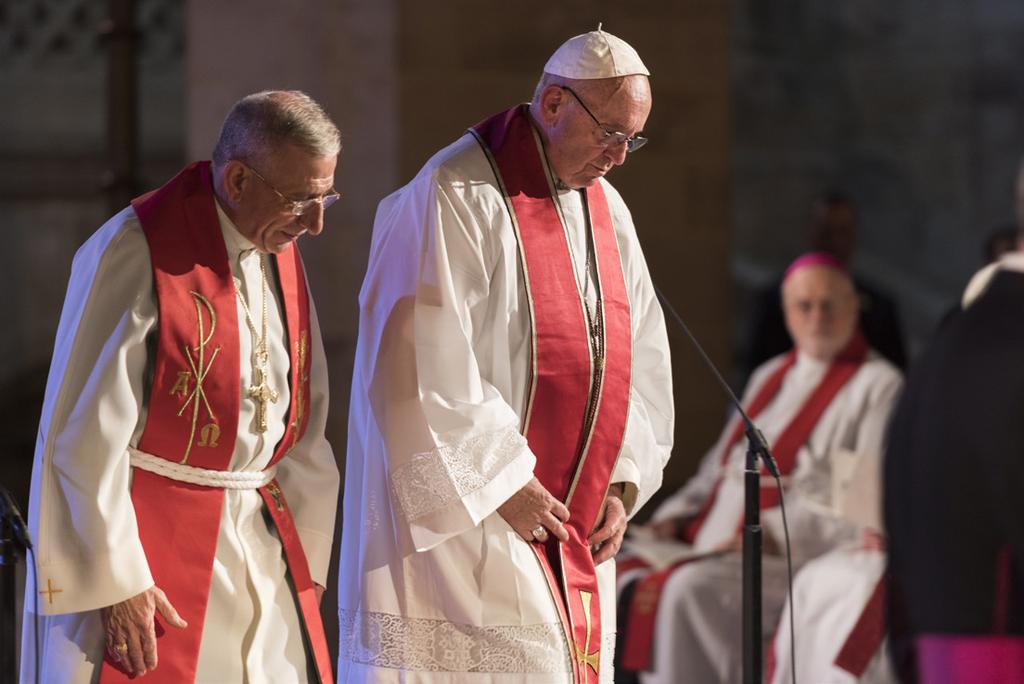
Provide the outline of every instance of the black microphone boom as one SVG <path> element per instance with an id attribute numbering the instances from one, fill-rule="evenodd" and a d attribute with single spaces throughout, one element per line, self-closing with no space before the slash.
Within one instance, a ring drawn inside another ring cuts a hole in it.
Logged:
<path id="1" fill-rule="evenodd" d="M 742 633 L 743 675 L 743 684 L 761 684 L 763 677 L 762 630 L 762 567 L 763 531 L 760 525 L 760 469 L 758 465 L 758 457 L 779 484 L 781 496 L 781 483 L 775 461 L 761 432 L 752 422 L 733 392 L 694 335 L 660 289 L 655 285 L 655 292 L 665 308 L 685 333 L 721 386 L 743 420 L 748 444 L 744 474 L 744 518 L 742 547 L 743 577 Z"/>
<path id="2" fill-rule="evenodd" d="M 744 423 L 746 436 L 763 461 L 766 468 L 773 477 L 779 477 L 777 466 L 764 437 L 760 430 L 755 426 L 745 411 L 741 403 L 719 372 L 717 368 L 686 324 L 657 285 L 654 285 L 655 292 L 665 308 L 684 332 L 701 357 L 706 367 L 710 370 L 736 410 Z"/>

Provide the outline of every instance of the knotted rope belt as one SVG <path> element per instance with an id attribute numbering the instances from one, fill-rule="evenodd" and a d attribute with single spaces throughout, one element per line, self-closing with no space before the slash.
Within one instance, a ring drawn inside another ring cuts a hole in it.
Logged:
<path id="1" fill-rule="evenodd" d="M 226 471 L 206 469 L 173 462 L 133 448 L 129 447 L 130 464 L 134 467 L 177 481 L 208 487 L 235 490 L 258 489 L 271 483 L 276 475 L 276 465 L 262 471 Z"/>

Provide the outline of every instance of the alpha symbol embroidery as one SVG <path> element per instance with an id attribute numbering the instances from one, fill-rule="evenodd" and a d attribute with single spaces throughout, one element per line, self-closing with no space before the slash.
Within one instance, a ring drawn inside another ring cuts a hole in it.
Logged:
<path id="1" fill-rule="evenodd" d="M 189 389 L 189 382 L 191 378 L 191 374 L 190 371 L 178 371 L 177 379 L 169 394 L 178 396 L 179 398 L 183 399 L 187 396 Z"/>

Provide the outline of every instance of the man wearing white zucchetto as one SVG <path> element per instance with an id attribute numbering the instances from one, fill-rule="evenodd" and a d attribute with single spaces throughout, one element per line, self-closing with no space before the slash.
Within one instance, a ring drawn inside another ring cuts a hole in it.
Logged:
<path id="1" fill-rule="evenodd" d="M 341 566 L 339 682 L 611 682 L 615 618 L 615 556 L 628 519 L 657 489 L 671 448 L 673 416 L 669 354 L 664 324 L 628 209 L 604 176 L 647 142 L 641 133 L 651 108 L 649 73 L 632 46 L 600 29 L 569 39 L 550 57 L 532 100 L 484 120 L 431 158 L 411 182 L 380 202 L 374 227 L 371 255 L 360 298 L 361 317 L 351 402 Z"/>

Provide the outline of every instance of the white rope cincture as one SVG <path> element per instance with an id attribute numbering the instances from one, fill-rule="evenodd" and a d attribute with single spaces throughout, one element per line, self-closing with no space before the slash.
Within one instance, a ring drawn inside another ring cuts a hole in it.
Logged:
<path id="1" fill-rule="evenodd" d="M 276 474 L 276 466 L 260 471 L 226 471 L 206 469 L 173 462 L 136 449 L 129 447 L 130 464 L 134 467 L 177 481 L 208 487 L 237 490 L 258 489 L 272 482 Z"/>

